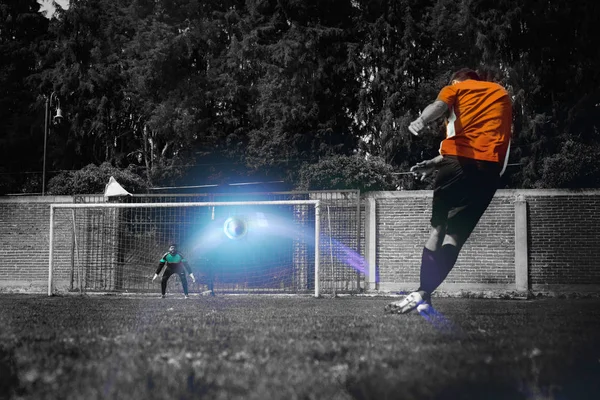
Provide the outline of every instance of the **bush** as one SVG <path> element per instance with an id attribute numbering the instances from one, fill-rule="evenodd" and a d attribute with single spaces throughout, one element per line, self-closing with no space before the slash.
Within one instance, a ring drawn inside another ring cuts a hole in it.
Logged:
<path id="1" fill-rule="evenodd" d="M 397 180 L 393 174 L 393 168 L 378 157 L 372 157 L 366 158 L 358 155 L 350 156 L 335 155 L 322 159 L 318 163 L 303 166 L 300 171 L 299 175 L 298 190 L 333 190 L 358 189 L 362 192 L 385 190 L 396 190 L 398 184 Z"/>
<path id="2" fill-rule="evenodd" d="M 570 139 L 564 142 L 560 152 L 549 157 L 543 161 L 542 174 L 542 178 L 538 186 L 542 188 L 566 188 L 570 189 L 581 188 L 596 188 L 600 187 L 600 168 L 597 161 L 600 155 L 600 148 L 588 145 Z"/>
<path id="3" fill-rule="evenodd" d="M 49 181 L 48 186 L 47 193 L 53 195 L 99 194 L 97 193 L 103 193 L 106 185 L 112 175 L 129 193 L 137 193 L 146 191 L 147 185 L 145 181 L 131 170 L 127 169 L 123 170 L 113 167 L 110 163 L 106 162 L 98 166 L 91 164 L 77 171 L 66 171 L 54 177 Z"/>

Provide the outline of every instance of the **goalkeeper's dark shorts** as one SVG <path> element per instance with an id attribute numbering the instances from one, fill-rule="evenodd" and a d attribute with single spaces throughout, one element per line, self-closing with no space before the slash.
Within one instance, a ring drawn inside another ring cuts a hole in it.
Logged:
<path id="1" fill-rule="evenodd" d="M 438 167 L 438 171 L 434 184 L 431 224 L 433 227 L 444 226 L 446 234 L 456 234 L 464 241 L 469 237 L 493 198 L 499 184 L 501 164 L 496 162 L 483 161 L 453 156 L 445 156 Z"/>
<path id="2" fill-rule="evenodd" d="M 178 274 L 184 279 L 186 278 L 186 274 L 188 274 L 192 271 L 188 271 L 182 263 L 176 263 L 172 264 L 168 264 L 163 275 L 163 276 L 167 275 L 167 277 L 172 275 L 174 274 Z"/>

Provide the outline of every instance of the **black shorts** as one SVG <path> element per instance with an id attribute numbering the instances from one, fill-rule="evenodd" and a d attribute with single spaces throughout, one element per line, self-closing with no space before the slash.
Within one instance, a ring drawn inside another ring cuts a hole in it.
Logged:
<path id="1" fill-rule="evenodd" d="M 168 279 L 171 275 L 176 274 L 178 274 L 182 280 L 186 280 L 186 274 L 187 272 L 185 268 L 182 264 L 178 263 L 179 264 L 168 264 L 163 275 L 163 279 Z"/>
<path id="2" fill-rule="evenodd" d="M 496 162 L 482 161 L 467 158 L 445 155 L 439 166 L 434 186 L 431 223 L 432 227 L 444 226 L 446 234 L 457 234 L 463 241 L 468 238 L 490 203 L 498 187 L 500 176 L 501 164 Z"/>

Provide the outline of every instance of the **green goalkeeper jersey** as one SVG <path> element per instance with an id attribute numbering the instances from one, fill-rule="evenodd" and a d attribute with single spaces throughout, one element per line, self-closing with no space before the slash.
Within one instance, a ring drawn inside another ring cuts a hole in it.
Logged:
<path id="1" fill-rule="evenodd" d="M 183 266 L 189 274 L 191 271 L 187 264 L 187 260 L 179 253 L 172 254 L 168 252 L 163 255 L 163 256 L 159 262 L 159 265 L 156 274 L 159 274 L 163 267 L 165 265 L 174 269 Z"/>
<path id="2" fill-rule="evenodd" d="M 175 253 L 174 255 L 169 252 L 165 253 L 160 261 L 160 263 L 168 263 L 169 265 L 174 264 L 178 264 L 184 262 L 186 262 L 185 258 L 180 254 L 179 253 Z"/>

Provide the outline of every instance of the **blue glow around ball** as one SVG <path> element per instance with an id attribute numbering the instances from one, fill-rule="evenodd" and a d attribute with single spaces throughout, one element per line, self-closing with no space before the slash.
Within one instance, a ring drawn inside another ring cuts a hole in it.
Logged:
<path id="1" fill-rule="evenodd" d="M 247 225 L 245 221 L 241 218 L 237 217 L 230 217 L 225 221 L 224 226 L 224 232 L 227 237 L 231 239 L 238 239 L 243 237 L 247 232 Z"/>

